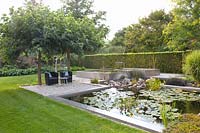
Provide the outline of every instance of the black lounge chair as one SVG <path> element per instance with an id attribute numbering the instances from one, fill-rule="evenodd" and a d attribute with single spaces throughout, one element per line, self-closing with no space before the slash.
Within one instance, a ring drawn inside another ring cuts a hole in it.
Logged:
<path id="1" fill-rule="evenodd" d="M 58 84 L 58 73 L 54 72 L 45 72 L 45 79 L 46 85 L 49 85 Z"/>
<path id="2" fill-rule="evenodd" d="M 72 82 L 72 72 L 71 71 L 67 71 L 65 72 L 60 72 L 60 77 L 61 83 L 66 83 L 69 82 L 67 83 Z"/>

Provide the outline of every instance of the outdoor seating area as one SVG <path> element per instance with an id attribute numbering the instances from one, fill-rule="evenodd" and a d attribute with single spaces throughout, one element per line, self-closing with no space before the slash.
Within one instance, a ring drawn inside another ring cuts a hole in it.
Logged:
<path id="1" fill-rule="evenodd" d="M 60 83 L 63 84 L 70 83 L 72 82 L 72 72 L 70 71 L 67 71 L 63 72 L 59 72 L 61 73 L 53 72 L 45 72 L 45 81 L 46 85 L 52 85 Z M 59 81 L 60 79 L 60 82 Z"/>

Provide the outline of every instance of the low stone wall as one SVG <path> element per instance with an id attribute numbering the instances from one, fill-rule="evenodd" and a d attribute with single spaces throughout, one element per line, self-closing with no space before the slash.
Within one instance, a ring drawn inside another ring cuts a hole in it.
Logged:
<path id="1" fill-rule="evenodd" d="M 116 72 L 106 72 L 90 71 L 77 71 L 77 72 L 76 76 L 79 77 L 84 78 L 93 79 L 97 78 L 95 79 L 106 80 L 118 80 L 122 78 L 123 77 L 129 78 L 133 78 L 137 76 L 142 78 L 148 78 L 153 76 L 157 76 L 161 74 L 160 73 L 159 69 L 154 69 L 138 68 L 125 68 L 121 70 L 119 70 Z"/>

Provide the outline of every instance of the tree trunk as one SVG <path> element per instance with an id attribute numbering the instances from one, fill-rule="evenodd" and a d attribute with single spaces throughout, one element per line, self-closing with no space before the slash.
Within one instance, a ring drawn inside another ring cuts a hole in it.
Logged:
<path id="1" fill-rule="evenodd" d="M 38 51 L 38 85 L 42 85 L 41 71 L 41 51 Z"/>
<path id="2" fill-rule="evenodd" d="M 68 49 L 66 50 L 67 56 L 67 67 L 70 72 L 71 67 L 70 69 L 70 49 Z"/>

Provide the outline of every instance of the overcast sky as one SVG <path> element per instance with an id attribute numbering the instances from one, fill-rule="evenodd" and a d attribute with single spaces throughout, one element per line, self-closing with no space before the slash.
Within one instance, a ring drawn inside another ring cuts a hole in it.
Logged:
<path id="1" fill-rule="evenodd" d="M 111 39 L 114 35 L 114 33 L 123 28 L 131 24 L 139 22 L 138 21 L 138 19 L 148 15 L 149 14 L 153 11 L 160 9 L 164 9 L 168 11 L 172 9 L 172 3 L 168 0 L 94 0 L 94 6 L 95 10 L 102 10 L 107 12 L 106 19 L 106 23 L 110 28 L 110 32 L 108 38 Z M 13 6 L 18 7 L 23 5 L 24 1 L 25 0 L 0 0 L 0 14 L 7 13 L 8 13 L 9 9 L 9 7 Z M 61 5 L 59 1 L 60 0 L 43 0 L 44 4 L 48 5 L 54 10 L 60 7 Z"/>

